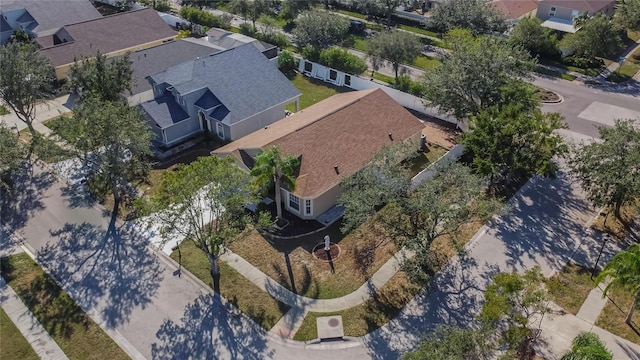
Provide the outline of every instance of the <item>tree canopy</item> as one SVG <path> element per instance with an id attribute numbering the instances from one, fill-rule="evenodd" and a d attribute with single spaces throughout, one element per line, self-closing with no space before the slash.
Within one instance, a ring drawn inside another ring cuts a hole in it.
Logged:
<path id="1" fill-rule="evenodd" d="M 640 244 L 633 244 L 625 250 L 618 253 L 614 257 L 604 268 L 600 273 L 595 280 L 598 283 L 604 280 L 609 281 L 603 292 L 603 298 L 612 289 L 618 288 L 628 292 L 633 298 L 626 320 L 627 325 L 631 325 L 632 317 L 637 304 L 640 299 Z"/>
<path id="2" fill-rule="evenodd" d="M 507 105 L 500 109 L 494 107 L 481 113 L 473 118 L 474 123 L 473 131 L 464 134 L 463 141 L 465 148 L 464 152 L 472 157 L 474 170 L 481 175 L 489 177 L 492 190 L 498 190 L 516 185 L 533 175 L 554 176 L 558 168 L 555 157 L 565 153 L 567 148 L 561 136 L 553 131 L 566 127 L 562 121 L 562 117 L 556 113 L 543 113 L 538 109 L 524 112 L 521 105 Z"/>
<path id="3" fill-rule="evenodd" d="M 602 142 L 593 142 L 589 144 L 583 144 L 575 149 L 570 162 L 572 175 L 578 180 L 585 191 L 589 200 L 596 206 L 612 206 L 618 219 L 621 219 L 620 210 L 623 205 L 633 203 L 640 198 L 640 145 L 640 126 L 637 120 L 616 120 L 614 127 L 600 127 L 599 131 Z"/>
<path id="4" fill-rule="evenodd" d="M 404 63 L 413 63 L 414 59 L 421 53 L 422 47 L 418 37 L 407 32 L 401 31 L 383 31 L 368 41 L 367 46 L 367 54 L 373 65 L 374 69 L 378 69 L 382 64 L 387 63 L 391 64 L 395 73 L 395 79 L 398 79 L 400 65 Z"/>
<path id="5" fill-rule="evenodd" d="M 347 35 L 349 28 L 349 19 L 329 12 L 316 10 L 311 10 L 305 12 L 299 16 L 296 22 L 296 26 L 293 31 L 299 48 L 303 48 L 309 45 L 319 49 L 323 49 L 339 42 Z"/>
<path id="6" fill-rule="evenodd" d="M 435 330 L 427 335 L 421 342 L 417 350 L 403 355 L 402 360 L 409 360 L 441 359 L 454 360 L 464 360 L 473 359 L 478 360 L 485 359 L 489 359 L 494 350 L 494 345 L 491 339 L 491 332 L 486 329 L 465 329 L 452 326 L 438 326 Z"/>
<path id="7" fill-rule="evenodd" d="M 33 127 L 33 122 L 36 116 L 36 103 L 53 95 L 53 83 L 55 79 L 53 64 L 41 54 L 37 46 L 32 43 L 12 42 L 0 48 L 0 96 L 5 104 L 10 107 L 19 119 L 26 124 L 33 138 L 38 137 Z"/>
<path id="8" fill-rule="evenodd" d="M 612 354 L 601 340 L 595 333 L 589 332 L 583 332 L 573 339 L 571 350 L 565 353 L 560 360 L 612 360 L 613 358 Z"/>
<path id="9" fill-rule="evenodd" d="M 614 21 L 604 14 L 599 14 L 586 21 L 582 27 L 575 33 L 566 35 L 560 43 L 560 47 L 572 51 L 576 55 L 580 57 L 590 58 L 599 57 L 609 57 L 614 55 L 619 51 L 623 44 L 620 34 L 620 30 Z"/>
<path id="10" fill-rule="evenodd" d="M 457 28 L 466 29 L 470 30 L 474 35 L 487 34 L 495 32 L 501 33 L 507 31 L 507 21 L 504 15 L 488 4 L 487 0 L 445 0 L 438 3 L 432 12 L 432 23 L 443 33 L 450 31 Z"/>
<path id="11" fill-rule="evenodd" d="M 128 200 L 134 196 L 131 192 L 136 190 L 129 183 L 135 181 L 146 181 L 149 172 L 151 153 L 150 149 L 152 133 L 139 110 L 129 107 L 126 103 L 118 101 L 105 101 L 95 98 L 89 98 L 74 109 L 73 117 L 66 119 L 56 131 L 61 137 L 68 140 L 76 149 L 76 155 L 85 165 L 89 185 L 93 193 L 99 197 L 105 196 L 108 191 L 112 192 L 116 202 L 114 212 L 118 210 L 119 203 L 123 200 Z"/>
<path id="12" fill-rule="evenodd" d="M 80 94 L 84 100 L 89 97 L 94 97 L 104 101 L 114 101 L 123 100 L 123 94 L 127 92 L 131 93 L 131 89 L 134 85 L 132 77 L 133 72 L 132 67 L 132 63 L 128 54 L 107 60 L 107 56 L 98 52 L 95 58 L 86 58 L 79 62 L 76 61 L 71 67 L 68 74 L 70 88 Z"/>
<path id="13" fill-rule="evenodd" d="M 621 24 L 625 27 L 629 29 L 637 31 L 640 30 L 640 0 L 625 0 L 620 3 L 619 7 L 616 11 L 616 15 L 619 19 Z"/>
<path id="14" fill-rule="evenodd" d="M 410 3 L 410 0 L 363 0 L 357 2 L 357 6 L 362 10 L 368 14 L 375 15 L 382 15 L 385 17 L 387 26 L 391 26 L 391 17 L 398 6 Z"/>
<path id="15" fill-rule="evenodd" d="M 521 47 L 528 51 L 532 57 L 539 56 L 553 58 L 558 57 L 560 53 L 557 47 L 557 38 L 554 30 L 541 26 L 542 21 L 535 17 L 525 17 L 518 22 L 511 31 L 509 41 L 512 45 Z"/>
<path id="16" fill-rule="evenodd" d="M 221 159 L 215 156 L 201 157 L 191 164 L 180 166 L 177 170 L 163 174 L 158 192 L 145 207 L 146 212 L 152 213 L 149 221 L 162 224 L 161 234 L 166 242 L 178 236 L 184 237 L 186 241 L 191 241 L 206 255 L 211 267 L 211 274 L 214 281 L 214 287 L 218 292 L 220 272 L 218 259 L 227 244 L 245 229 L 248 220 L 244 213 L 245 205 L 255 200 L 251 191 L 251 181 L 249 175 L 235 166 L 233 158 Z"/>
<path id="17" fill-rule="evenodd" d="M 507 40 L 493 36 L 486 36 L 473 37 L 469 31 L 463 30 L 455 30 L 446 35 L 447 42 L 451 44 L 453 52 L 449 57 L 444 59 L 440 67 L 426 71 L 424 76 L 425 90 L 424 98 L 430 105 L 438 107 L 439 111 L 443 113 L 453 113 L 457 118 L 462 119 L 478 114 L 482 111 L 496 105 L 500 105 L 503 98 L 503 88 L 511 83 L 515 79 L 529 76 L 536 63 L 524 49 L 509 44 Z"/>

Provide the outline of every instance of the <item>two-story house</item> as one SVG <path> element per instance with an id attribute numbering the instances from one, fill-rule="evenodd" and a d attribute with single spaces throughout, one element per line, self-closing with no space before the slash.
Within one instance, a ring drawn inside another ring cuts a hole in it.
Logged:
<path id="1" fill-rule="evenodd" d="M 209 132 L 224 140 L 235 140 L 282 119 L 285 115 L 285 105 L 295 102 L 297 111 L 300 92 L 280 71 L 277 66 L 268 59 L 251 43 L 194 59 L 174 66 L 148 77 L 153 91 L 154 99 L 140 104 L 157 136 L 157 141 L 167 148 L 199 133 Z"/>

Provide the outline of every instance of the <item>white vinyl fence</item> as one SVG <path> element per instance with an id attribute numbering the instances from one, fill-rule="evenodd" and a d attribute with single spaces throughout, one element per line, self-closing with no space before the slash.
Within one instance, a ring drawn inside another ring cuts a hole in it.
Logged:
<path id="1" fill-rule="evenodd" d="M 413 177 L 411 181 L 411 191 L 415 190 L 422 182 L 431 178 L 436 174 L 436 170 L 438 166 L 452 162 L 457 160 L 461 157 L 464 150 L 464 146 L 462 144 L 458 144 L 425 169 Z"/>

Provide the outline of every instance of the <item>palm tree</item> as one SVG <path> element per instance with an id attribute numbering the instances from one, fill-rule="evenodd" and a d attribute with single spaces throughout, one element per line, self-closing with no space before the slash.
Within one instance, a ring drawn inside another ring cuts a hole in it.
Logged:
<path id="1" fill-rule="evenodd" d="M 607 293 L 610 288 L 619 288 L 629 291 L 633 296 L 633 301 L 625 322 L 631 326 L 631 321 L 640 293 L 640 244 L 635 244 L 630 246 L 624 251 L 619 252 L 604 268 L 596 279 L 598 283 L 606 278 L 609 282 L 602 293 L 604 297 Z"/>
<path id="2" fill-rule="evenodd" d="M 572 346 L 571 350 L 562 356 L 561 360 L 610 360 L 614 358 L 597 335 L 591 332 L 581 332 L 572 342 Z"/>
<path id="3" fill-rule="evenodd" d="M 299 158 L 294 156 L 282 156 L 279 146 L 273 146 L 262 152 L 256 156 L 255 164 L 251 171 L 251 175 L 255 177 L 254 181 L 257 186 L 263 189 L 273 184 L 275 188 L 275 198 L 277 213 L 277 221 L 282 222 L 281 193 L 280 189 L 283 185 L 290 191 L 295 191 L 296 183 L 296 177 L 293 175 L 300 162 Z"/>

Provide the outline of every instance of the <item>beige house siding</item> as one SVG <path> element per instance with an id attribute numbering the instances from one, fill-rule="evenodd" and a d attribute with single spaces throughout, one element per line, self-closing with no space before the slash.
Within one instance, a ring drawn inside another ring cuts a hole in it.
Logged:
<path id="1" fill-rule="evenodd" d="M 281 189 L 282 201 L 286 210 L 305 220 L 314 219 L 335 205 L 336 205 L 338 199 L 341 194 L 341 190 L 339 185 L 337 185 L 314 198 L 300 198 L 300 207 L 299 211 L 291 207 L 289 201 L 289 196 L 290 192 L 284 189 Z M 305 214 L 305 200 L 312 200 L 312 214 Z"/>
<path id="2" fill-rule="evenodd" d="M 572 14 L 574 9 L 569 8 L 556 5 L 552 5 L 547 3 L 539 3 L 536 16 L 540 19 L 544 21 L 551 17 L 551 8 L 555 7 L 556 9 L 554 17 L 568 20 L 572 20 Z M 609 16 L 613 16 L 614 12 L 614 2 L 613 1 L 596 13 L 603 13 Z M 578 15 L 583 13 L 586 11 L 578 10 Z M 592 15 L 596 14 L 593 12 L 588 12 Z"/>

